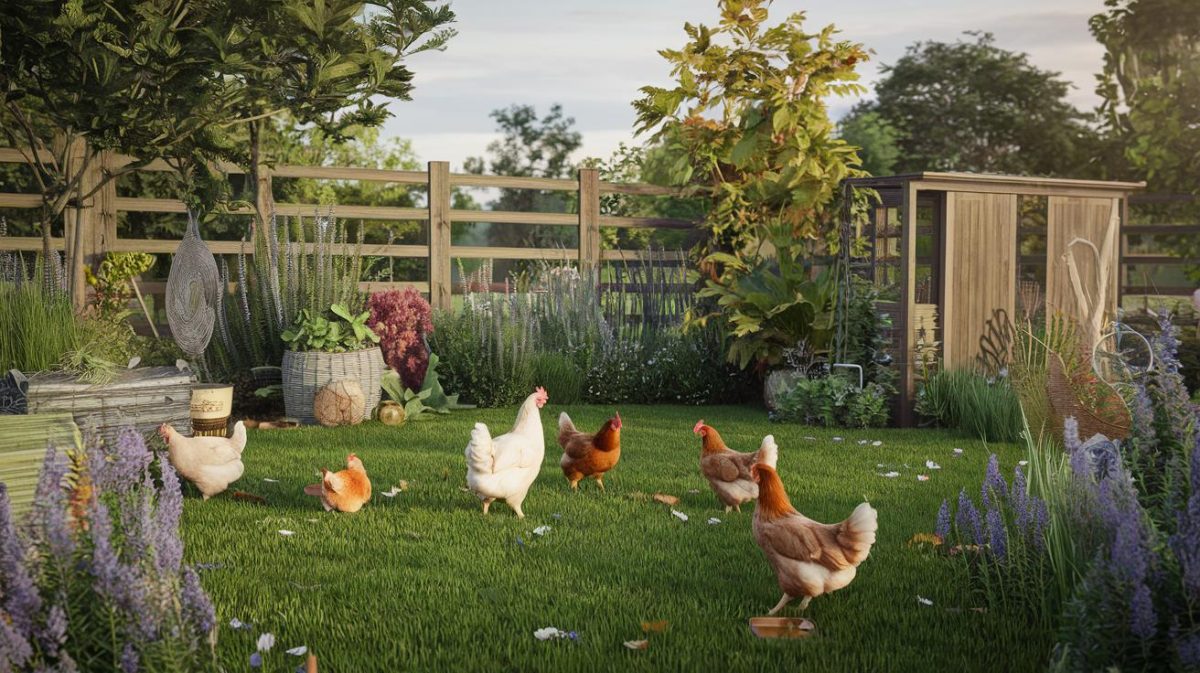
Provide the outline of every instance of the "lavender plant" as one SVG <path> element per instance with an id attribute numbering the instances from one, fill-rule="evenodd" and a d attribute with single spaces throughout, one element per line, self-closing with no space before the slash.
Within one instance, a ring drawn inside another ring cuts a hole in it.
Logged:
<path id="1" fill-rule="evenodd" d="M 93 439 L 83 453 L 48 448 L 36 493 L 35 505 L 23 526 L 13 518 L 5 485 L 0 484 L 0 671 L 107 670 L 131 673 L 141 670 L 204 670 L 214 666 L 215 612 L 193 569 L 182 564 L 183 550 L 178 531 L 183 499 L 175 472 L 164 458 L 155 459 L 135 431 L 126 428 L 110 446 Z M 155 466 L 162 478 L 154 479 Z"/>

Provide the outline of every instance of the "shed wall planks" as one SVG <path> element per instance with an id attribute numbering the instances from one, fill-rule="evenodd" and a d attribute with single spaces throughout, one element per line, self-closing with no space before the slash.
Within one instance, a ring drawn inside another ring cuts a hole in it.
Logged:
<path id="1" fill-rule="evenodd" d="M 1064 255 L 1070 242 L 1076 238 L 1088 240 L 1096 246 L 1097 251 L 1103 251 L 1106 235 L 1119 237 L 1119 226 L 1110 228 L 1110 222 L 1115 208 L 1119 208 L 1119 198 L 1085 198 L 1052 196 L 1048 198 L 1047 240 L 1047 278 L 1046 297 L 1047 315 L 1059 311 L 1082 322 L 1086 319 L 1076 301 Z M 1097 265 L 1090 246 L 1076 245 L 1074 249 L 1076 262 L 1080 276 L 1089 296 L 1095 297 L 1097 290 Z M 1107 301 L 1109 315 L 1115 315 L 1118 289 L 1117 239 L 1110 242 L 1113 255 L 1107 264 L 1108 268 L 1104 282 L 1108 284 Z"/>
<path id="2" fill-rule="evenodd" d="M 1017 195 L 964 192 L 949 192 L 947 196 L 947 215 L 944 236 L 944 275 L 945 283 L 942 312 L 943 320 L 943 358 L 946 368 L 951 369 L 973 366 L 979 350 L 979 340 L 995 309 L 1004 309 L 1012 317 L 1015 306 Z"/>

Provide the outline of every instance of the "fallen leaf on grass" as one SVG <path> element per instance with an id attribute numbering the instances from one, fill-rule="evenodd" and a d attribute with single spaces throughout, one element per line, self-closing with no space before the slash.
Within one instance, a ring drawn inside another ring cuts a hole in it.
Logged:
<path id="1" fill-rule="evenodd" d="M 464 486 L 460 486 L 459 489 L 462 492 L 470 492 L 470 490 L 469 488 Z"/>
<path id="2" fill-rule="evenodd" d="M 636 640 L 626 641 L 623 643 L 625 647 L 631 650 L 647 650 L 649 645 L 649 640 L 642 639 L 644 640 Z"/>
<path id="3" fill-rule="evenodd" d="M 551 530 L 551 527 L 547 525 L 539 526 L 532 531 L 534 535 L 543 536 Z"/>
<path id="4" fill-rule="evenodd" d="M 927 475 L 926 475 L 921 474 L 917 475 L 917 480 L 922 482 L 929 481 L 930 477 L 931 476 Z"/>
<path id="5" fill-rule="evenodd" d="M 665 631 L 669 626 L 669 620 L 658 620 L 647 622 L 645 621 L 640 624 L 644 633 L 660 633 Z"/>
<path id="6" fill-rule="evenodd" d="M 675 496 L 662 493 L 655 493 L 653 496 L 653 500 L 671 506 L 678 504 L 679 498 Z"/>
<path id="7" fill-rule="evenodd" d="M 926 460 L 925 465 L 928 469 L 934 470 L 941 469 L 941 466 L 936 463 L 935 461 L 931 460 Z"/>
<path id="8" fill-rule="evenodd" d="M 1022 460 L 1018 461 L 1018 463 L 1019 466 L 1026 466 L 1028 465 L 1028 461 L 1026 460 Z"/>
<path id="9" fill-rule="evenodd" d="M 266 505 L 268 500 L 264 497 L 238 490 L 239 491 L 234 491 L 232 495 L 233 499 L 243 501 L 250 502 L 255 504 Z"/>
<path id="10" fill-rule="evenodd" d="M 685 513 L 672 509 L 671 514 L 680 520 L 684 522 L 688 521 L 689 517 Z"/>
<path id="11" fill-rule="evenodd" d="M 927 598 L 923 597 L 919 595 L 917 597 L 917 602 L 922 605 L 929 606 L 933 606 L 933 601 Z"/>
<path id="12" fill-rule="evenodd" d="M 286 536 L 291 536 L 295 534 L 295 532 L 290 530 L 281 529 L 277 532 L 281 535 Z"/>
<path id="13" fill-rule="evenodd" d="M 707 519 L 707 523 L 710 525 L 717 525 L 721 523 L 721 519 L 714 517 Z"/>
<path id="14" fill-rule="evenodd" d="M 910 538 L 906 544 L 909 546 L 928 544 L 935 546 L 940 546 L 943 542 L 941 537 L 932 533 L 917 533 Z"/>
<path id="15" fill-rule="evenodd" d="M 801 439 L 812 441 L 818 440 L 817 439 L 817 438 L 813 436 L 805 436 Z"/>
<path id="16" fill-rule="evenodd" d="M 304 656 L 307 652 L 307 646 L 299 646 L 292 648 L 286 650 L 286 653 L 293 656 Z"/>

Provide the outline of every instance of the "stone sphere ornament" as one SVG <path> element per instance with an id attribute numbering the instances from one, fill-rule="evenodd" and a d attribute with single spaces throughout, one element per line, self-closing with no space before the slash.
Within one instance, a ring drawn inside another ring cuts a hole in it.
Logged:
<path id="1" fill-rule="evenodd" d="M 322 387 L 314 396 L 313 407 L 314 418 L 322 425 L 327 427 L 358 424 L 362 420 L 366 406 L 366 397 L 359 383 L 352 380 L 336 380 Z"/>

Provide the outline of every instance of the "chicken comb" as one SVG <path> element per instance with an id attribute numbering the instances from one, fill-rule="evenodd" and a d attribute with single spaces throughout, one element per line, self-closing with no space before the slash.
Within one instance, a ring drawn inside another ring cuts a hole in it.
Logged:
<path id="1" fill-rule="evenodd" d="M 702 429 L 705 426 L 704 419 L 699 419 L 693 428 L 693 434 L 700 434 Z"/>

